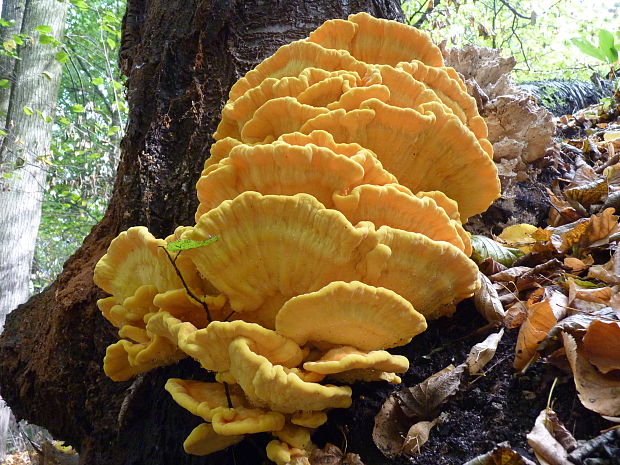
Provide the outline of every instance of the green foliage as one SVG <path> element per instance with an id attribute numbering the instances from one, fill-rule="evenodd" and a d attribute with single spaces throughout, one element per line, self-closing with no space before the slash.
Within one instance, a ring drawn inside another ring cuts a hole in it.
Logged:
<path id="1" fill-rule="evenodd" d="M 618 32 L 618 43 L 615 43 L 614 35 L 609 31 L 601 28 L 598 32 L 598 46 L 596 46 L 586 38 L 573 38 L 571 42 L 584 53 L 599 60 L 612 64 L 618 62 L 618 59 L 620 47 L 620 29 Z"/>
<path id="2" fill-rule="evenodd" d="M 120 40 L 121 22 L 125 7 L 124 0 L 100 0 L 85 2 L 72 0 L 68 14 L 65 38 L 54 58 L 64 66 L 54 125 L 54 135 L 51 147 L 52 156 L 48 163 L 48 184 L 43 203 L 41 223 L 32 271 L 32 290 L 38 292 L 48 285 L 62 269 L 63 262 L 77 249 L 94 224 L 102 218 L 111 194 L 119 152 L 119 145 L 127 115 L 127 106 L 122 94 L 123 84 L 116 65 Z M 37 28 L 38 35 L 49 33 L 44 25 Z"/>
<path id="3" fill-rule="evenodd" d="M 573 37 L 587 38 L 595 33 L 595 28 L 614 30 L 618 27 L 617 20 L 620 13 L 620 1 L 586 3 L 580 0 L 565 0 L 554 2 L 541 2 L 530 0 L 404 0 L 403 7 L 409 24 L 415 24 L 429 32 L 437 43 L 447 39 L 446 47 L 472 45 L 502 48 L 506 56 L 511 55 L 517 59 L 515 73 L 518 80 L 530 80 L 562 78 L 587 80 L 594 71 L 606 72 L 600 60 L 575 55 L 572 41 Z"/>

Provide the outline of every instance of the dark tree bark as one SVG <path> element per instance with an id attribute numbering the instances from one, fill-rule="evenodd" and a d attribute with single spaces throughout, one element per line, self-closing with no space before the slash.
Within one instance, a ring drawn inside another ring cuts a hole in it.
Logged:
<path id="1" fill-rule="evenodd" d="M 388 19 L 403 19 L 399 0 L 291 0 L 287 1 L 177 0 L 128 0 L 120 62 L 126 76 L 130 115 L 113 197 L 105 218 L 95 227 L 78 252 L 66 262 L 63 273 L 52 286 L 10 314 L 0 341 L 0 391 L 18 417 L 46 427 L 54 435 L 79 449 L 82 464 L 96 465 L 234 463 L 235 454 L 223 453 L 205 458 L 186 456 L 180 444 L 199 420 L 176 405 L 162 387 L 168 377 L 197 378 L 205 375 L 190 359 L 174 366 L 157 369 L 124 383 L 115 383 L 106 378 L 101 367 L 106 346 L 116 340 L 116 330 L 102 318 L 94 302 L 105 295 L 92 284 L 92 269 L 117 234 L 132 225 L 146 225 L 156 236 L 165 237 L 178 225 L 191 225 L 197 204 L 194 187 L 210 148 L 211 138 L 231 84 L 281 45 L 303 37 L 325 20 L 363 11 Z M 235 451 L 255 459 L 237 459 L 239 463 L 261 463 L 264 449 L 247 442 Z"/>

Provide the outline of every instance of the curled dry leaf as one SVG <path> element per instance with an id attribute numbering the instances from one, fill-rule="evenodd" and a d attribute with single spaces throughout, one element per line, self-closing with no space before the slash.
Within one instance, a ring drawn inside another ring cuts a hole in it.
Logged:
<path id="1" fill-rule="evenodd" d="M 528 444 L 531 446 L 540 462 L 552 465 L 572 465 L 568 458 L 568 453 L 575 448 L 577 443 L 568 430 L 564 427 L 555 414 L 551 409 L 546 409 L 541 411 L 535 422 L 534 427 L 527 437 Z M 571 450 L 566 450 L 568 446 Z"/>
<path id="2" fill-rule="evenodd" d="M 583 218 L 574 222 L 557 227 L 552 230 L 551 242 L 559 252 L 567 252 L 576 247 L 580 249 L 599 246 L 608 243 L 610 236 L 619 231 L 618 222 L 618 217 L 614 215 L 614 208 L 608 208 L 601 213 L 593 215 L 587 219 Z"/>
<path id="3" fill-rule="evenodd" d="M 555 227 L 578 220 L 581 217 L 571 203 L 556 196 L 551 190 L 547 189 L 550 202 L 552 207 L 549 213 L 549 224 L 554 227 Z"/>
<path id="4" fill-rule="evenodd" d="M 400 407 L 399 401 L 393 393 L 387 398 L 379 412 L 376 416 L 372 433 L 373 441 L 379 450 L 388 458 L 393 458 L 401 453 L 403 446 L 403 436 L 410 426 L 411 422 Z"/>
<path id="5" fill-rule="evenodd" d="M 432 428 L 437 424 L 441 417 L 439 417 L 431 421 L 421 421 L 412 425 L 408 431 L 403 444 L 403 451 L 405 454 L 413 456 L 419 454 L 423 445 L 427 442 Z"/>
<path id="6" fill-rule="evenodd" d="M 531 461 L 523 457 L 517 452 L 511 449 L 509 445 L 499 445 L 492 450 L 492 451 L 479 456 L 463 464 L 464 465 L 536 465 Z"/>
<path id="7" fill-rule="evenodd" d="M 582 260 L 574 257 L 566 257 L 564 260 L 564 265 L 570 268 L 572 272 L 577 273 L 587 269 L 593 265 L 594 261 L 592 256 L 588 255 L 587 257 Z"/>
<path id="8" fill-rule="evenodd" d="M 517 340 L 515 361 L 513 365 L 515 369 L 520 370 L 524 369 L 538 355 L 537 350 L 538 346 L 546 337 L 551 328 L 558 322 L 548 299 L 528 305 L 528 317 L 521 326 Z"/>
<path id="9" fill-rule="evenodd" d="M 609 284 L 620 284 L 620 254 L 617 250 L 608 262 L 602 265 L 592 265 L 588 271 L 588 277 L 598 279 Z"/>
<path id="10" fill-rule="evenodd" d="M 591 313 L 576 313 L 561 320 L 550 330 L 545 340 L 538 348 L 547 352 L 554 349 L 557 344 L 558 339 L 563 331 L 568 333 L 581 339 L 592 322 L 601 319 L 605 319 L 614 318 L 616 312 L 611 308 L 608 307 Z"/>
<path id="11" fill-rule="evenodd" d="M 482 370 L 493 357 L 497 349 L 499 343 L 504 333 L 503 327 L 498 333 L 491 334 L 483 341 L 473 346 L 468 355 L 465 363 L 466 363 L 468 370 L 470 374 L 479 374 Z"/>
<path id="12" fill-rule="evenodd" d="M 506 313 L 501 302 L 497 291 L 493 286 L 490 280 L 483 274 L 479 272 L 478 274 L 481 285 L 474 295 L 474 304 L 479 313 L 489 322 L 496 322 L 503 321 Z"/>
<path id="13" fill-rule="evenodd" d="M 607 179 L 596 179 L 565 190 L 564 193 L 565 197 L 578 202 L 585 207 L 588 207 L 593 204 L 600 202 L 603 198 L 607 196 L 608 190 Z"/>
<path id="14" fill-rule="evenodd" d="M 411 388 L 407 388 L 394 394 L 401 403 L 404 413 L 410 417 L 422 420 L 426 420 L 434 418 L 439 414 L 439 406 L 445 402 L 448 398 L 456 393 L 460 389 L 462 375 L 466 367 L 465 363 L 457 366 L 450 365 L 439 372 L 434 374 L 421 383 Z"/>
<path id="15" fill-rule="evenodd" d="M 516 282 L 517 279 L 527 272 L 533 270 L 533 268 L 525 266 L 515 266 L 499 272 L 488 277 L 492 282 Z"/>
<path id="16" fill-rule="evenodd" d="M 343 453 L 340 448 L 328 442 L 325 447 L 321 449 L 317 449 L 313 450 L 309 460 L 311 465 L 364 465 L 359 455 L 351 453 Z"/>
<path id="17" fill-rule="evenodd" d="M 521 301 L 517 301 L 506 311 L 506 315 L 503 323 L 506 328 L 511 329 L 521 326 L 526 319 L 528 314 L 528 308 L 526 302 Z"/>
<path id="18" fill-rule="evenodd" d="M 585 357 L 603 373 L 608 373 L 614 370 L 620 370 L 620 322 L 608 321 L 603 321 L 596 318 L 589 326 L 583 339 L 583 348 Z"/>
<path id="19" fill-rule="evenodd" d="M 568 301 L 569 304 L 574 306 L 575 300 L 578 299 L 589 302 L 604 304 L 608 304 L 610 299 L 612 296 L 612 289 L 609 287 L 584 287 L 587 286 L 595 286 L 597 285 L 581 280 L 577 280 L 572 277 L 568 277 L 567 281 L 569 294 Z"/>
<path id="20" fill-rule="evenodd" d="M 583 405 L 587 408 L 605 416 L 616 417 L 620 416 L 620 378 L 614 376 L 601 374 L 593 365 L 588 362 L 574 337 L 567 333 L 562 333 L 564 345 L 569 363 L 570 363 L 579 397 Z"/>

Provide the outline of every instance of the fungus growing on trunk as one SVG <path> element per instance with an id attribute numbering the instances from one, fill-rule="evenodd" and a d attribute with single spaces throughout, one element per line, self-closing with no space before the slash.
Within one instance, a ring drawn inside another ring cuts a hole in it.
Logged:
<path id="1" fill-rule="evenodd" d="M 215 383 L 170 379 L 165 387 L 179 405 L 207 422 L 192 430 L 184 444 L 186 452 L 203 456 L 239 442 L 247 433 L 270 432 L 274 438 L 267 446 L 267 456 L 278 464 L 305 463 L 312 449 L 311 432 L 327 420 L 327 410 L 351 406 L 351 383 L 359 381 L 401 382 L 398 374 L 408 370 L 409 361 L 384 350 L 405 344 L 426 328 L 426 320 L 451 315 L 459 301 L 472 295 L 478 286 L 476 265 L 469 259 L 471 243 L 461 221 L 486 209 L 499 194 L 499 183 L 486 128 L 457 73 L 443 66 L 441 54 L 425 34 L 403 24 L 380 20 L 360 12 L 346 20 L 327 21 L 306 39 L 282 47 L 233 86 L 197 188 L 199 203 L 194 227 L 181 227 L 165 240 L 155 238 L 143 227 L 132 228 L 116 238 L 95 269 L 95 282 L 112 296 L 98 302 L 104 317 L 119 329 L 120 341 L 109 347 L 104 366 L 109 377 L 122 381 L 146 370 L 190 355 L 215 376 Z"/>

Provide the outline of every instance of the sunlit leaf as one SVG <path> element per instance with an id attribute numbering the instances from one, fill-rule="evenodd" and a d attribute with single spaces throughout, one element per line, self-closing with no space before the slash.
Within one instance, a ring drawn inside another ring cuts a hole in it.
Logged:
<path id="1" fill-rule="evenodd" d="M 543 301 L 531 304 L 528 304 L 528 314 L 527 318 L 521 326 L 517 340 L 515 361 L 513 365 L 515 369 L 520 370 L 526 367 L 537 354 L 538 345 L 544 340 L 550 329 L 558 322 L 548 300 Z"/>
<path id="2" fill-rule="evenodd" d="M 620 370 L 620 322 L 615 322 L 610 320 L 604 321 L 596 318 L 589 326 L 583 339 L 584 354 L 592 364 L 596 366 L 602 373 L 607 373 L 613 370 Z"/>
<path id="3" fill-rule="evenodd" d="M 59 52 L 55 54 L 55 59 L 60 63 L 65 63 L 69 60 L 69 56 L 66 52 L 62 51 Z"/>
<path id="4" fill-rule="evenodd" d="M 47 25 L 40 25 L 36 27 L 35 26 L 34 31 L 38 32 L 42 34 L 52 34 L 53 32 L 53 30 L 51 26 Z"/>
<path id="5" fill-rule="evenodd" d="M 218 240 L 217 236 L 215 236 L 203 241 L 198 241 L 187 239 L 183 239 L 175 241 L 169 242 L 166 247 L 167 250 L 172 251 L 181 251 L 193 249 L 205 246 L 214 242 Z"/>
<path id="6" fill-rule="evenodd" d="M 74 104 L 71 109 L 73 112 L 77 113 L 81 113 L 85 111 L 85 107 L 83 105 L 79 104 Z"/>
<path id="7" fill-rule="evenodd" d="M 0 79 L 0 87 L 3 88 L 9 88 L 10 86 L 10 81 L 7 79 Z"/>
<path id="8" fill-rule="evenodd" d="M 26 115 L 30 116 L 34 114 L 34 110 L 30 107 L 29 106 L 25 106 L 23 107 L 23 111 Z"/>

